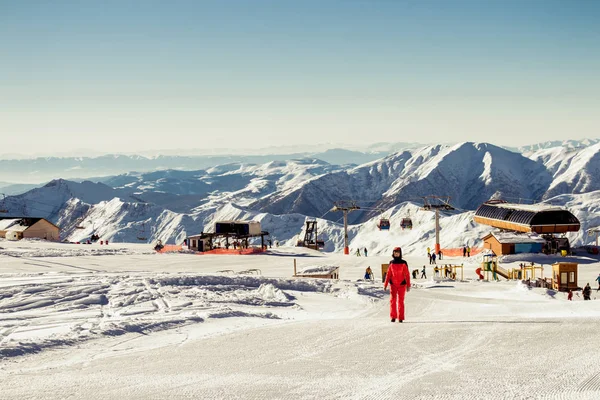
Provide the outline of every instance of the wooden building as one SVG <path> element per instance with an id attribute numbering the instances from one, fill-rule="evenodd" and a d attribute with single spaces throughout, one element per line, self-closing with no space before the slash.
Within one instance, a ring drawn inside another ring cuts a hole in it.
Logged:
<path id="1" fill-rule="evenodd" d="M 25 238 L 37 238 L 54 241 L 60 240 L 60 228 L 43 218 L 21 217 L 0 217 L 0 238 L 5 238 L 9 240 L 19 240 Z"/>
<path id="2" fill-rule="evenodd" d="M 577 283 L 578 267 L 578 263 L 564 262 L 560 262 L 552 265 L 553 274 L 552 277 L 552 286 L 554 290 L 563 291 L 576 290 L 579 288 Z"/>
<path id="3" fill-rule="evenodd" d="M 339 279 L 339 267 L 335 266 L 326 266 L 308 267 L 303 269 L 302 271 L 296 272 L 296 267 L 294 263 L 294 277 L 310 278 L 333 279 Z"/>
<path id="4" fill-rule="evenodd" d="M 495 255 L 515 254 L 524 253 L 538 253 L 542 251 L 547 240 L 535 234 L 521 234 L 513 232 L 492 232 L 483 238 L 484 248 L 492 250 Z"/>

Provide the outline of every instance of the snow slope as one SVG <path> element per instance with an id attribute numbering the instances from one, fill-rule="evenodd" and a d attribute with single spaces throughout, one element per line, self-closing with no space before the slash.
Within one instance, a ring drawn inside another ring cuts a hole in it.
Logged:
<path id="1" fill-rule="evenodd" d="M 529 287 L 514 281 L 491 282 L 474 280 L 478 260 L 457 258 L 446 262 L 466 264 L 463 282 L 434 280 L 427 266 L 428 279 L 416 279 L 406 298 L 406 321 L 402 324 L 389 322 L 388 294 L 382 290 L 379 264 L 388 261 L 388 256 L 361 258 L 282 247 L 256 256 L 198 256 L 191 254 L 149 254 L 141 244 L 112 245 L 116 253 L 89 257 L 99 247 L 34 241 L 0 242 L 0 376 L 3 398 L 86 399 L 157 398 L 353 398 L 526 399 L 535 398 L 596 399 L 600 394 L 600 381 L 594 356 L 600 335 L 597 328 L 600 317 L 595 291 L 592 301 L 583 301 L 578 293 L 568 302 L 564 293 Z M 291 279 L 293 259 L 297 260 L 299 270 L 339 265 L 341 280 Z M 600 269 L 599 259 L 580 259 L 579 285 L 593 281 Z M 376 283 L 361 280 L 366 265 L 372 265 Z M 422 265 L 425 255 L 406 256 L 410 267 Z M 506 269 L 516 266 L 527 257 L 502 264 Z"/>

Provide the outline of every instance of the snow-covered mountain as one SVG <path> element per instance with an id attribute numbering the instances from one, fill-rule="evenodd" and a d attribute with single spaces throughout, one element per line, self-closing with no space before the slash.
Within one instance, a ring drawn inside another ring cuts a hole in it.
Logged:
<path id="1" fill-rule="evenodd" d="M 329 149 L 325 151 L 284 154 L 248 155 L 225 155 L 185 156 L 165 155 L 151 156 L 129 155 L 107 155 L 96 157 L 41 157 L 29 159 L 25 162 L 21 159 L 0 159 L 0 180 L 16 183 L 38 183 L 58 178 L 69 179 L 91 179 L 97 177 L 116 175 L 134 171 L 142 172 L 173 169 L 178 170 L 193 170 L 206 169 L 214 166 L 232 163 L 261 164 L 273 161 L 306 158 L 317 158 L 333 164 L 359 164 L 380 158 L 390 152 L 366 152 L 341 149 Z"/>
<path id="2" fill-rule="evenodd" d="M 560 141 L 550 141 L 524 146 L 518 147 L 518 151 L 526 155 L 541 150 L 545 150 L 553 148 L 563 148 L 571 150 L 576 149 L 582 149 L 600 143 L 600 139 L 591 139 L 587 138 L 578 140 L 571 139 Z"/>
<path id="3" fill-rule="evenodd" d="M 343 246 L 342 214 L 330 212 L 335 201 L 355 200 L 362 210 L 350 212 L 350 247 L 368 247 L 374 253 L 388 251 L 389 246 L 402 245 L 408 254 L 433 245 L 434 226 L 433 213 L 420 210 L 423 195 L 449 195 L 456 211 L 442 215 L 442 247 L 476 246 L 490 228 L 475 225 L 471 219 L 473 211 L 478 205 L 492 197 L 500 197 L 515 201 L 519 198 L 530 202 L 543 200 L 569 208 L 582 221 L 582 231 L 571 236 L 575 243 L 590 243 L 593 239 L 584 235 L 585 229 L 600 224 L 597 214 L 600 197 L 600 187 L 597 181 L 600 143 L 583 149 L 551 148 L 534 152 L 528 157 L 485 143 L 463 143 L 455 145 L 439 145 L 404 151 L 354 167 L 335 166 L 316 159 L 273 161 L 261 164 L 231 163 L 193 171 L 160 170 L 149 173 L 130 173 L 103 179 L 104 183 L 80 182 L 58 180 L 20 195 L 7 197 L 4 206 L 10 210 L 10 215 L 28 215 L 45 217 L 61 226 L 63 239 L 80 240 L 96 233 L 108 240 L 150 242 L 160 239 L 166 242 L 181 242 L 187 235 L 210 230 L 215 221 L 226 219 L 258 219 L 279 243 L 292 244 L 302 237 L 306 219 L 318 218 L 320 234 L 327 242 L 326 251 L 339 251 Z M 392 228 L 389 232 L 379 231 L 376 226 L 381 215 L 391 219 Z M 412 217 L 414 229 L 406 232 L 399 229 L 401 218 Z"/>
<path id="4" fill-rule="evenodd" d="M 600 190 L 600 142 L 591 146 L 581 148 L 555 147 L 537 151 L 529 155 L 531 159 L 543 164 L 552 175 L 552 181 L 543 197 L 548 198 L 563 194 L 574 193 L 583 193 Z"/>
<path id="5" fill-rule="evenodd" d="M 551 175 L 542 164 L 521 155 L 490 144 L 469 142 L 450 146 L 431 146 L 411 151 L 404 151 L 351 169 L 314 178 L 295 188 L 275 193 L 256 202 L 253 207 L 263 211 L 275 213 L 293 212 L 314 216 L 321 216 L 331 208 L 334 201 L 345 199 L 355 199 L 371 208 L 384 210 L 406 201 L 421 202 L 422 196 L 431 195 L 450 196 L 453 205 L 459 209 L 472 210 L 493 196 L 509 198 L 540 199 L 552 181 Z M 354 222 L 362 222 L 373 214 L 355 214 Z"/>

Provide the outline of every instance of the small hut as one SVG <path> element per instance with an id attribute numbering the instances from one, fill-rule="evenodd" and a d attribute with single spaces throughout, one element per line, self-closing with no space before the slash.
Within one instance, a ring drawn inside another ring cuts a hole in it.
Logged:
<path id="1" fill-rule="evenodd" d="M 309 278 L 336 279 L 339 279 L 339 267 L 335 266 L 315 266 L 313 267 L 308 267 L 294 274 L 294 277 Z"/>
<path id="2" fill-rule="evenodd" d="M 579 288 L 577 282 L 577 278 L 578 264 L 569 262 L 560 262 L 552 265 L 553 272 L 552 279 L 552 288 L 559 291 L 563 291 L 576 290 Z"/>

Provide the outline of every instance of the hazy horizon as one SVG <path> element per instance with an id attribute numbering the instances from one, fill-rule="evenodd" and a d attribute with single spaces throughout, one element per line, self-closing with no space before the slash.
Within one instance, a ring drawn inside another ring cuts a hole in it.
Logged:
<path id="1" fill-rule="evenodd" d="M 365 1 L 361 0 L 285 2 L 271 0 L 144 2 L 108 0 L 104 2 L 1 2 L 0 47 L 4 59 L 0 66 L 0 132 L 3 138 L 0 154 L 72 154 L 87 147 L 98 153 L 139 153 L 180 149 L 203 149 L 208 153 L 222 149 L 261 149 L 276 146 L 301 146 L 324 143 L 340 143 L 359 148 L 373 142 L 485 142 L 514 147 L 547 141 L 597 137 L 600 124 L 600 51 L 600 1 L 539 1 L 493 0 Z"/>

